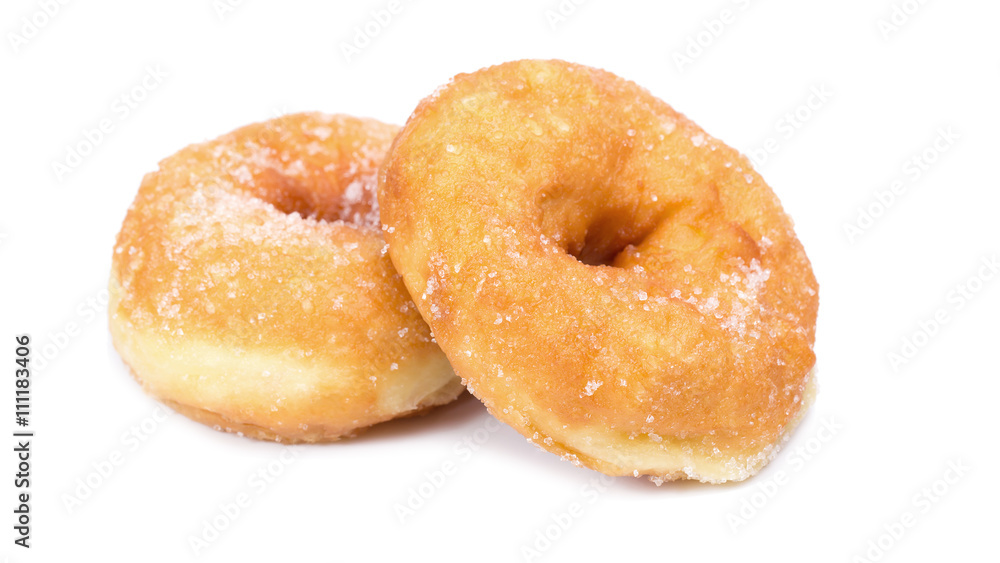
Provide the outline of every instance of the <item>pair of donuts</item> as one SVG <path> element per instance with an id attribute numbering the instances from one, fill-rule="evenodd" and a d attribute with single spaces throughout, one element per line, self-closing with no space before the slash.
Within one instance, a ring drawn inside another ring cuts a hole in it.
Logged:
<path id="1" fill-rule="evenodd" d="M 745 158 L 638 86 L 603 70 L 557 61 L 516 61 L 458 76 L 420 103 L 402 130 L 344 117 L 296 116 L 248 128 L 173 156 L 145 180 L 119 238 L 112 279 L 112 331 L 121 354 L 150 391 L 194 418 L 259 437 L 312 441 L 333 439 L 374 423 L 455 399 L 464 385 L 496 416 L 541 448 L 609 475 L 645 475 L 657 482 L 681 478 L 720 482 L 746 479 L 770 460 L 812 400 L 818 288 L 808 260 L 778 199 Z M 334 131 L 321 140 L 316 127 Z M 262 364 L 276 379 L 262 378 Z"/>

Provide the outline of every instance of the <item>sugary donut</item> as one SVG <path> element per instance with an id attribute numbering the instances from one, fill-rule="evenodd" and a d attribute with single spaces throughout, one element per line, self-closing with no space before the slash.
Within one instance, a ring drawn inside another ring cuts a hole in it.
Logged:
<path id="1" fill-rule="evenodd" d="M 375 190 L 378 167 L 398 128 L 372 120 L 312 113 L 291 115 L 244 127 L 215 140 L 188 147 L 161 162 L 158 170 L 145 177 L 116 240 L 110 284 L 110 327 L 115 347 L 146 390 L 173 408 L 199 422 L 257 438 L 291 442 L 331 441 L 373 424 L 454 400 L 463 389 L 415 308 L 386 253 L 386 245 L 379 229 Z"/>
<path id="2" fill-rule="evenodd" d="M 637 85 L 602 70 L 556 61 L 519 61 L 461 75 L 419 104 L 393 145 L 381 172 L 379 197 L 390 256 L 457 373 L 494 414 L 546 450 L 611 475 L 648 475 L 655 481 L 684 478 L 713 482 L 744 479 L 761 469 L 802 414 L 811 395 L 812 348 L 818 303 L 817 285 L 808 260 L 776 196 L 744 158 Z"/>

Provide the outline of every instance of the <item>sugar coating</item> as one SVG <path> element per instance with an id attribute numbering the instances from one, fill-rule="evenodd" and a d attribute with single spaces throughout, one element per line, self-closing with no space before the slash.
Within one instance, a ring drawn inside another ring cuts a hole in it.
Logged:
<path id="1" fill-rule="evenodd" d="M 594 381 L 588 381 L 586 386 L 581 396 L 592 396 L 597 389 L 603 385 L 603 381 L 592 380 Z"/>
<path id="2" fill-rule="evenodd" d="M 378 188 L 389 252 L 455 369 L 494 414 L 549 451 L 613 475 L 647 474 L 659 479 L 696 478 L 714 482 L 743 479 L 758 471 L 802 409 L 807 375 L 812 366 L 818 290 L 809 263 L 777 198 L 743 157 L 637 86 L 603 71 L 556 61 L 518 61 L 461 76 L 420 104 L 398 138 Z"/>
<path id="3" fill-rule="evenodd" d="M 116 240 L 111 284 L 117 300 L 110 311 L 116 345 L 125 350 L 133 338 L 147 339 L 168 350 L 177 373 L 161 360 L 155 373 L 141 367 L 152 344 L 133 352 L 136 373 L 154 392 L 189 409 L 184 413 L 202 421 L 228 416 L 225 428 L 288 439 L 329 439 L 398 414 L 391 410 L 448 401 L 460 391 L 442 355 L 390 261 L 382 234 L 376 192 L 378 167 L 398 128 L 371 120 L 319 114 L 297 114 L 246 127 L 210 142 L 191 146 L 160 162 L 159 170 L 146 176 Z M 395 384 L 381 374 L 408 372 L 419 362 L 427 362 L 429 390 L 412 385 L 415 396 L 400 395 L 402 405 L 385 404 L 382 392 L 391 395 Z M 452 397 L 434 396 L 445 385 Z M 289 412 L 305 418 L 291 424 Z"/>

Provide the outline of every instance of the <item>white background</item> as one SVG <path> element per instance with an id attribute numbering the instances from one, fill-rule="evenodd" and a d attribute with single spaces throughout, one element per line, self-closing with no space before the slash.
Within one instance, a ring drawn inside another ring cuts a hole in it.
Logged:
<path id="1" fill-rule="evenodd" d="M 564 21 L 552 17 L 560 3 L 401 1 L 401 10 L 351 58 L 342 49 L 386 2 L 245 2 L 220 15 L 219 2 L 70 2 L 48 18 L 36 0 L 9 0 L 0 9 L 2 98 L 0 240 L 3 356 L 13 371 L 14 334 L 31 333 L 37 369 L 47 349 L 50 360 L 33 376 L 32 547 L 27 551 L 13 543 L 13 438 L 0 439 L 2 548 L 11 561 L 181 561 L 196 558 L 189 542 L 241 492 L 252 501 L 198 557 L 208 561 L 502 561 L 525 560 L 525 545 L 542 553 L 532 561 L 670 560 L 881 561 L 979 560 L 995 551 L 998 491 L 996 421 L 999 279 L 980 279 L 980 262 L 1000 253 L 997 174 L 1000 84 L 1000 4 L 984 1 L 909 0 L 894 32 L 881 25 L 904 0 L 801 2 L 790 0 L 635 3 L 605 0 L 563 4 Z M 307 110 L 350 113 L 402 124 L 418 100 L 454 74 L 509 60 L 554 57 L 602 67 L 642 84 L 724 141 L 748 153 L 772 137 L 779 148 L 759 168 L 792 216 L 822 286 L 817 345 L 820 393 L 811 412 L 779 457 L 757 477 L 736 485 L 666 484 L 621 478 L 606 488 L 596 476 L 534 448 L 507 426 L 494 431 L 482 406 L 471 397 L 419 419 L 385 424 L 350 442 L 295 448 L 292 464 L 280 463 L 283 447 L 218 433 L 176 415 L 154 424 L 158 405 L 129 378 L 109 343 L 103 300 L 114 237 L 144 173 L 181 147 L 284 112 Z M 78 165 L 60 178 L 52 168 L 104 118 L 114 127 Z M 149 66 L 167 75 L 125 116 L 115 100 L 141 83 Z M 948 128 L 958 136 L 926 171 L 913 163 Z M 12 381 L 0 386 L 0 428 L 14 430 Z M 401 522 L 397 510 L 420 488 L 431 497 Z M 877 216 L 860 236 L 849 237 L 844 225 L 857 225 L 861 206 Z M 262 489 L 247 477 L 269 466 L 282 474 Z M 796 110 L 806 118 L 791 135 L 783 116 Z M 886 534 L 908 513 L 914 520 L 896 539 Z M 878 201 L 897 179 L 902 183 L 889 206 Z M 941 309 L 948 321 L 936 330 L 925 323 Z M 434 476 L 448 461 L 458 468 L 442 482 Z M 831 93 L 804 110 L 814 88 Z M 971 299 L 957 297 L 959 285 L 980 289 Z M 567 521 L 561 516 L 574 502 L 583 512 Z M 474 454 L 454 445 L 464 439 L 477 445 Z M 904 349 L 904 337 L 919 342 L 916 352 Z M 894 367 L 890 353 L 911 354 Z M 144 441 L 122 436 L 136 426 Z M 23 18 L 43 23 L 34 34 Z M 948 472 L 949 462 L 969 469 Z"/>

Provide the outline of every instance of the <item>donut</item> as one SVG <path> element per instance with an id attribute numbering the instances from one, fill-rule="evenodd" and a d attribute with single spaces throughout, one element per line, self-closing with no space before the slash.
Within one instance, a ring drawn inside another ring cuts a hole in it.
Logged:
<path id="1" fill-rule="evenodd" d="M 332 441 L 374 424 L 452 401 L 464 390 L 418 312 L 386 254 L 376 197 L 377 169 L 399 127 L 347 116 L 304 112 L 246 126 L 214 140 L 190 146 L 160 162 L 158 170 L 145 176 L 117 237 L 109 285 L 109 324 L 114 347 L 146 391 L 177 411 L 198 422 L 255 438 L 285 442 Z"/>
<path id="2" fill-rule="evenodd" d="M 811 400 L 818 287 L 806 255 L 779 200 L 746 159 L 639 86 L 606 71 L 560 61 L 525 60 L 461 74 L 420 103 L 396 139 L 380 172 L 379 199 L 390 257 L 457 374 L 493 414 L 545 450 L 609 475 L 647 476 L 653 481 L 693 479 L 714 483 L 746 479 L 770 461 Z"/>

